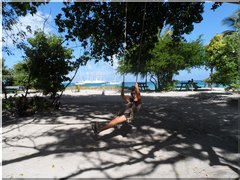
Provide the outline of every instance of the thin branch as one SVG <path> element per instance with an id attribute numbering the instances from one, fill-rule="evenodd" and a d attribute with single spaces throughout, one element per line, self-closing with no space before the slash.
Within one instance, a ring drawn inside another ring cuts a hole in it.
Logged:
<path id="1" fill-rule="evenodd" d="M 79 68 L 80 68 L 80 62 L 79 65 L 77 67 L 73 76 L 69 82 L 65 87 L 66 87 L 70 84 L 71 84 L 72 81 L 75 77 L 77 73 Z M 59 99 L 60 99 L 63 93 L 66 88 L 64 88 L 61 92 L 60 96 L 59 94 Z"/>

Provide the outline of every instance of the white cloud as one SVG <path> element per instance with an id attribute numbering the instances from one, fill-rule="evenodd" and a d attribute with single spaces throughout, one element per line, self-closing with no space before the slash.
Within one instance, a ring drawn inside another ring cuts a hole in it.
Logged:
<path id="1" fill-rule="evenodd" d="M 51 25 L 53 23 L 53 19 L 51 15 L 43 13 L 44 12 L 39 11 L 34 15 L 28 14 L 24 17 L 20 17 L 19 20 L 19 22 L 15 25 L 14 26 L 12 31 L 4 31 L 4 28 L 2 32 L 3 33 L 3 37 L 6 37 L 6 34 L 10 35 L 11 34 L 16 34 L 21 30 L 26 32 L 26 37 L 27 38 L 32 37 L 34 33 L 37 29 L 39 29 L 43 30 L 44 22 L 47 18 L 47 22 L 45 24 L 44 31 L 45 33 L 49 33 L 53 31 L 53 29 Z M 13 43 L 11 39 L 10 38 L 6 38 L 6 46 L 11 47 L 13 46 Z M 31 26 L 32 33 L 26 31 L 26 27 L 29 26 Z M 20 41 L 19 39 L 19 41 L 18 44 Z"/>

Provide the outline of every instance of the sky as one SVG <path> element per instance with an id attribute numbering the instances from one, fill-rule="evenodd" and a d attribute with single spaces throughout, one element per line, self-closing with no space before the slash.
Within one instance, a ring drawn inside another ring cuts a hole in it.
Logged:
<path id="1" fill-rule="evenodd" d="M 203 16 L 203 20 L 199 23 L 194 25 L 194 30 L 188 35 L 183 36 L 189 41 L 196 40 L 202 34 L 203 43 L 208 44 L 213 37 L 218 33 L 221 33 L 229 28 L 221 23 L 223 19 L 232 15 L 239 7 L 239 5 L 228 3 L 224 3 L 218 8 L 215 11 L 211 10 L 212 3 L 208 2 L 205 5 Z M 29 14 L 24 17 L 20 17 L 19 21 L 20 23 L 16 28 L 22 28 L 28 25 L 31 25 L 33 31 L 39 28 L 42 29 L 43 27 L 44 18 L 48 20 L 43 30 L 47 33 L 52 33 L 60 36 L 62 35 L 57 32 L 57 28 L 54 22 L 55 16 L 61 11 L 62 3 L 60 2 L 52 2 L 48 4 L 40 7 L 39 6 L 37 14 L 33 16 Z M 102 62 L 96 63 L 92 61 L 88 62 L 87 66 L 80 67 L 79 71 L 73 81 L 76 82 L 82 80 L 93 80 L 97 79 L 107 81 L 122 81 L 123 77 L 115 72 L 118 64 L 114 58 L 113 66 L 106 62 Z M 175 76 L 174 79 L 179 80 L 188 80 L 192 79 L 197 80 L 202 80 L 208 78 L 210 72 L 204 68 L 197 69 L 195 68 L 190 71 L 190 72 L 185 70 L 179 72 L 179 75 Z M 10 68 L 21 60 L 24 53 L 14 48 L 11 42 L 7 42 L 9 47 L 11 47 L 14 53 L 11 57 L 3 53 L 3 57 L 5 58 L 6 62 L 6 66 Z M 80 53 L 78 48 L 74 48 L 77 44 L 70 43 L 67 47 L 74 49 L 74 56 L 78 57 Z M 136 80 L 136 77 L 132 75 L 125 75 L 125 82 L 131 82 Z M 31 34 L 27 34 L 28 38 L 32 36 Z M 141 81 L 140 77 L 137 81 Z M 73 73 L 70 73 L 70 78 Z M 4 29 L 3 34 L 4 36 Z"/>

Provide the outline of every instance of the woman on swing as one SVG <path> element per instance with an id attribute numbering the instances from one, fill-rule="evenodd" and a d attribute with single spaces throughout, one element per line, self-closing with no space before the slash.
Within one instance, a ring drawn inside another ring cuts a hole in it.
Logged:
<path id="1" fill-rule="evenodd" d="M 123 111 L 120 112 L 116 117 L 103 127 L 98 130 L 98 129 L 95 125 L 93 128 L 95 135 L 97 135 L 101 132 L 107 129 L 112 128 L 119 124 L 124 122 L 131 123 L 134 118 L 136 114 L 139 110 L 140 109 L 142 104 L 141 99 L 139 87 L 137 81 L 135 84 L 132 88 L 131 91 L 131 96 L 125 96 L 124 93 L 124 81 L 122 84 L 121 96 L 126 102 L 126 106 Z"/>

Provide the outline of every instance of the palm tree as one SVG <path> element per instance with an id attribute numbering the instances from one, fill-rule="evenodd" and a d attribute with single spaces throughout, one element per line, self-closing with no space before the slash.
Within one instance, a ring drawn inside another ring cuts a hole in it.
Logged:
<path id="1" fill-rule="evenodd" d="M 239 32 L 240 30 L 240 11 L 238 10 L 231 16 L 226 18 L 222 21 L 224 26 L 225 25 L 226 25 L 230 27 L 231 29 L 232 30 L 227 30 L 223 32 L 223 34 L 224 36 L 233 34 L 235 32 Z"/>

